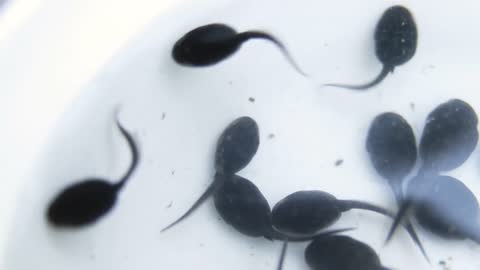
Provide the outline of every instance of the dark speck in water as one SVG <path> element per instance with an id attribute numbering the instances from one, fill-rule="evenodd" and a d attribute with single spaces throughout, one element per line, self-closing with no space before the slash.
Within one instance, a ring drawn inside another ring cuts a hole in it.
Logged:
<path id="1" fill-rule="evenodd" d="M 168 209 L 172 207 L 173 203 L 173 201 L 172 201 L 165 207 Z"/>
<path id="2" fill-rule="evenodd" d="M 342 165 L 344 161 L 343 159 L 339 159 L 335 161 L 335 166 L 337 167 Z"/>
<path id="3" fill-rule="evenodd" d="M 163 111 L 161 119 L 164 120 L 166 117 L 166 113 L 164 112 Z"/>
<path id="4" fill-rule="evenodd" d="M 249 99 L 250 102 L 254 103 L 255 102 L 255 98 L 251 97 Z"/>
<path id="5" fill-rule="evenodd" d="M 412 111 L 415 110 L 415 103 L 411 102 L 410 105 L 410 107 Z"/>
<path id="6" fill-rule="evenodd" d="M 272 133 L 268 135 L 268 139 L 274 139 L 275 138 L 275 134 Z"/>

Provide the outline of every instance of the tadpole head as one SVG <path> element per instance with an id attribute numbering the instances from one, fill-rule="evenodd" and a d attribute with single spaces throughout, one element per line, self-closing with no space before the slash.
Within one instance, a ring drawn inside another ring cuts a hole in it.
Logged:
<path id="1" fill-rule="evenodd" d="M 260 141 L 259 136 L 259 128 L 254 119 L 244 116 L 246 117 L 241 117 L 235 120 L 230 124 L 227 127 L 218 139 L 215 157 L 215 168 L 217 172 L 228 174 L 236 173 L 248 165 L 248 163 L 252 160 L 258 149 Z"/>
<path id="2" fill-rule="evenodd" d="M 47 218 L 50 224 L 59 227 L 78 227 L 87 225 L 93 223 L 108 212 L 113 206 L 117 197 L 115 186 L 103 180 L 87 180 L 68 187 L 59 194 L 51 203 L 47 211 Z"/>
<path id="3" fill-rule="evenodd" d="M 285 233 L 300 234 L 312 234 L 332 224 L 339 219 L 341 215 L 341 211 L 334 196 L 325 192 L 313 190 L 314 191 L 299 191 L 289 195 L 280 201 L 273 207 L 272 214 L 272 222 L 274 227 L 280 231 Z"/>
<path id="4" fill-rule="evenodd" d="M 395 113 L 388 112 L 381 114 L 374 118 L 369 129 L 366 142 L 366 149 L 373 165 L 377 172 L 383 177 L 390 180 L 402 181 L 408 175 L 415 165 L 417 158 L 417 153 L 416 142 L 413 130 L 406 120 L 401 116 Z"/>
<path id="5" fill-rule="evenodd" d="M 269 237 L 272 231 L 271 218 L 271 210 L 267 201 L 257 186 L 247 179 L 236 175 L 228 176 L 214 195 L 214 200 L 215 208 L 224 221 L 232 226 L 239 232 L 245 235 L 255 237 Z"/>
<path id="6" fill-rule="evenodd" d="M 412 58 L 416 52 L 418 35 L 417 27 L 412 14 L 406 7 L 396 5 L 389 8 L 384 12 L 377 25 L 374 36 L 376 54 L 378 58 L 384 65 L 392 67 L 404 64 Z"/>
<path id="7" fill-rule="evenodd" d="M 326 270 L 331 269 L 354 270 L 372 270 L 381 268 L 380 259 L 374 250 L 366 244 L 347 236 L 341 235 L 334 235 L 330 236 L 317 238 L 308 245 L 305 251 L 305 259 L 311 270 Z"/>
<path id="8" fill-rule="evenodd" d="M 477 127 L 478 123 L 478 118 L 476 113 L 470 105 L 464 101 L 457 99 L 453 99 L 439 105 L 428 115 L 420 142 L 419 152 L 422 159 L 424 169 L 431 170 L 436 172 L 443 171 L 448 171 L 457 168 L 467 160 L 477 145 L 479 136 Z"/>

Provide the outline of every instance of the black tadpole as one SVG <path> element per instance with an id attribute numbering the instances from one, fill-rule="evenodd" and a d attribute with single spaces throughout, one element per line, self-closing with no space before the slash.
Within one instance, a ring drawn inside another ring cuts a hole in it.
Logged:
<path id="1" fill-rule="evenodd" d="M 125 138 L 132 154 L 132 160 L 129 168 L 122 178 L 115 184 L 111 184 L 108 180 L 96 178 L 87 179 L 72 185 L 63 190 L 51 203 L 47 211 L 47 218 L 51 225 L 62 227 L 79 227 L 91 224 L 96 221 L 110 211 L 116 203 L 118 193 L 124 186 L 131 176 L 138 164 L 139 158 L 139 152 L 133 138 L 122 126 L 117 119 L 117 125 L 120 131 Z"/>
<path id="2" fill-rule="evenodd" d="M 389 73 L 394 71 L 395 67 L 403 64 L 409 61 L 415 54 L 417 46 L 418 31 L 413 17 L 409 10 L 402 6 L 394 6 L 389 8 L 385 11 L 377 24 L 374 35 L 375 46 L 375 50 L 377 58 L 383 65 L 382 70 L 378 76 L 371 82 L 360 85 L 352 85 L 332 83 L 323 85 L 328 86 L 344 88 L 354 90 L 366 90 L 379 84 Z"/>
<path id="3" fill-rule="evenodd" d="M 213 65 L 224 60 L 229 57 L 238 50 L 243 43 L 251 39 L 262 39 L 267 40 L 275 44 L 280 50 L 287 60 L 297 72 L 304 76 L 308 75 L 300 69 L 298 65 L 293 59 L 283 43 L 275 37 L 268 33 L 260 31 L 248 31 L 239 33 L 230 26 L 224 24 L 214 23 L 195 28 L 186 34 L 175 43 L 172 52 L 172 57 L 178 64 L 193 67 L 203 67 Z"/>

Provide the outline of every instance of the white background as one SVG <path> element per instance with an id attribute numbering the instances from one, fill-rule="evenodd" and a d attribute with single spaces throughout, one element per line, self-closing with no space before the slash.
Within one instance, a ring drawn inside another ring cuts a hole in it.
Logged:
<path id="1" fill-rule="evenodd" d="M 168 233 L 160 234 L 159 230 L 184 211 L 211 181 L 213 148 L 218 135 L 229 122 L 242 115 L 250 115 L 259 122 L 262 137 L 259 152 L 252 162 L 241 174 L 256 183 L 272 205 L 290 193 L 302 189 L 323 189 L 342 199 L 360 199 L 393 208 L 395 203 L 385 182 L 375 174 L 365 152 L 364 143 L 369 123 L 378 112 L 393 111 L 400 113 L 412 124 L 418 139 L 426 116 L 436 105 L 453 97 L 465 99 L 479 112 L 480 106 L 477 90 L 480 37 L 476 13 L 478 6 L 473 0 L 439 3 L 435 1 L 339 1 L 322 3 L 318 1 L 218 1 L 83 1 L 75 4 L 55 0 L 24 3 L 20 0 L 4 9 L 0 34 L 0 71 L 2 83 L 2 157 L 1 222 L 1 244 L 4 249 L 5 269 L 131 269 L 142 268 L 275 269 L 280 244 L 244 237 L 219 220 L 210 200 L 189 219 Z M 143 159 L 138 171 L 120 197 L 118 207 L 106 218 L 91 228 L 73 232 L 58 232 L 45 225 L 44 212 L 49 200 L 65 185 L 87 176 L 119 177 L 129 161 L 125 145 L 112 125 L 113 107 L 122 104 L 121 118 L 126 127 L 134 132 L 140 141 Z M 208 69 L 191 69 L 175 66 L 169 55 L 172 43 L 188 30 L 209 22 L 225 22 L 240 30 L 258 29 L 267 30 L 283 40 L 299 63 L 313 78 L 308 80 L 297 75 L 273 46 L 265 41 L 251 41 L 227 61 Z M 380 65 L 374 55 L 372 35 L 375 24 L 384 9 L 395 3 L 405 4 L 414 12 L 420 32 L 418 52 L 410 62 L 400 67 L 378 87 L 364 93 L 317 86 L 327 82 L 363 82 L 380 72 Z M 353 211 L 344 215 L 337 227 L 359 226 L 352 235 L 378 250 L 384 264 L 395 269 L 430 269 L 405 233 L 401 231 L 388 247 L 382 245 L 390 220 L 369 213 Z M 479 246 L 467 241 L 445 241 L 419 229 L 420 236 L 432 259 L 432 269 L 441 269 L 438 260 L 444 260 L 454 269 L 480 269 Z M 479 154 L 476 150 L 467 163 L 450 174 L 462 179 L 476 194 L 480 193 Z M 303 259 L 303 245 L 292 245 L 284 269 L 306 269 Z M 334 167 L 335 160 L 344 158 L 344 165 Z"/>

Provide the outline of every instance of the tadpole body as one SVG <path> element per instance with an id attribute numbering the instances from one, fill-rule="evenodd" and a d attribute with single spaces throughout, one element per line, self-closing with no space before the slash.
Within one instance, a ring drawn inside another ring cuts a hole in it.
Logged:
<path id="1" fill-rule="evenodd" d="M 235 174 L 247 166 L 253 158 L 257 151 L 259 146 L 259 128 L 257 123 L 251 117 L 240 117 L 231 123 L 225 130 L 218 140 L 216 153 L 215 154 L 215 168 L 217 172 L 224 174 Z"/>
<path id="2" fill-rule="evenodd" d="M 130 178 L 137 166 L 139 158 L 139 153 L 133 137 L 127 132 L 117 120 L 117 125 L 121 133 L 126 139 L 132 155 L 132 160 L 129 169 L 119 181 L 114 184 L 105 179 L 97 178 L 91 178 L 83 180 L 66 188 L 55 197 L 47 209 L 47 218 L 50 224 L 59 227 L 81 227 L 91 224 L 95 222 L 112 210 L 117 201 L 118 193 Z"/>
<path id="3" fill-rule="evenodd" d="M 225 178 L 217 191 L 214 195 L 214 203 L 217 211 L 225 222 L 230 225 L 243 234 L 254 237 L 260 237 L 273 238 L 271 220 L 271 210 L 267 201 L 259 189 L 249 180 L 239 176 L 235 175 L 228 176 L 224 175 Z"/>
<path id="4" fill-rule="evenodd" d="M 412 14 L 408 9 L 402 6 L 392 6 L 385 11 L 378 22 L 374 33 L 375 51 L 377 59 L 382 63 L 382 69 L 379 75 L 369 83 L 358 85 L 336 84 L 328 84 L 324 85 L 355 90 L 365 90 L 375 86 L 382 82 L 388 74 L 393 72 L 396 67 L 404 64 L 410 60 L 415 54 L 417 46 L 418 32 L 416 24 Z"/>
<path id="5" fill-rule="evenodd" d="M 453 99 L 439 105 L 428 115 L 421 139 L 419 148 L 420 156 L 423 162 L 422 169 L 426 171 L 436 172 L 453 170 L 458 167 L 466 161 L 474 150 L 478 142 L 478 118 L 472 107 L 467 103 L 458 99 Z"/>
<path id="6" fill-rule="evenodd" d="M 308 245 L 305 251 L 305 259 L 308 265 L 311 270 L 384 270 L 388 270 L 390 269 L 381 265 L 381 262 L 376 252 L 371 247 L 364 243 L 347 236 L 341 235 L 330 235 L 332 236 L 321 237 L 317 238 Z"/>
<path id="7" fill-rule="evenodd" d="M 172 52 L 172 57 L 178 64 L 193 67 L 202 67 L 214 65 L 228 58 L 239 49 L 244 42 L 253 39 L 261 39 L 269 41 L 279 48 L 282 53 L 293 67 L 302 75 L 307 76 L 298 66 L 282 42 L 270 34 L 262 31 L 255 31 L 255 30 L 238 33 L 235 29 L 227 25 L 218 23 L 214 23 L 198 27 L 188 32 L 174 44 Z"/>
<path id="8" fill-rule="evenodd" d="M 417 156 L 417 150 L 415 137 L 412 128 L 403 117 L 395 113 L 389 112 L 378 115 L 372 122 L 369 129 L 366 142 L 366 148 L 372 163 L 379 175 L 388 180 L 398 202 L 402 200 L 402 185 L 405 178 L 412 170 L 416 164 Z"/>
<path id="9" fill-rule="evenodd" d="M 216 146 L 215 159 L 215 167 L 216 173 L 213 181 L 207 189 L 203 193 L 185 213 L 172 223 L 163 229 L 162 232 L 171 228 L 185 219 L 191 214 L 212 195 L 216 192 L 221 185 L 223 180 L 225 179 L 224 174 L 230 175 L 239 171 L 245 167 L 252 160 L 258 149 L 259 145 L 259 129 L 257 123 L 251 117 L 240 117 L 229 124 L 218 138 Z"/>

